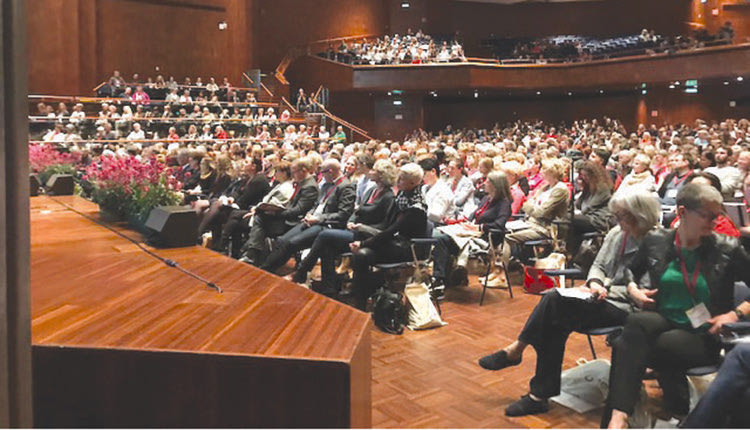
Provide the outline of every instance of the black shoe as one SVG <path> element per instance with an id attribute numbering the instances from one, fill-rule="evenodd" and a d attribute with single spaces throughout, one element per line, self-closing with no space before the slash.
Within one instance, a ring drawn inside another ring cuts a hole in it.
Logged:
<path id="1" fill-rule="evenodd" d="M 468 285 L 468 270 L 463 266 L 456 266 L 449 276 L 449 286 L 455 286 Z"/>
<path id="2" fill-rule="evenodd" d="M 549 405 L 547 400 L 536 401 L 531 398 L 529 394 L 523 396 L 517 401 L 508 406 L 505 410 L 505 415 L 507 416 L 514 417 L 539 414 L 547 412 L 549 409 Z"/>
<path id="3" fill-rule="evenodd" d="M 505 350 L 501 350 L 497 352 L 486 356 L 481 358 L 478 362 L 481 367 L 488 370 L 500 370 L 507 367 L 511 366 L 515 366 L 521 363 L 521 359 L 514 360 L 510 360 L 506 351 Z"/>

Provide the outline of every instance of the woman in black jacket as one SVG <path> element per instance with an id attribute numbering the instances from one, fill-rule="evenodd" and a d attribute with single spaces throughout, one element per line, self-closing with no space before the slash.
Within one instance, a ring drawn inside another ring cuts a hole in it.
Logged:
<path id="1" fill-rule="evenodd" d="M 666 408 L 681 416 L 688 412 L 687 382 L 684 371 L 693 367 L 715 364 L 719 360 L 720 345 L 716 337 L 723 324 L 736 322 L 750 314 L 750 303 L 746 302 L 734 309 L 734 281 L 750 282 L 750 257 L 736 239 L 714 233 L 714 221 L 723 211 L 721 194 L 710 185 L 690 183 L 681 188 L 676 198 L 677 212 L 681 220 L 676 230 L 666 230 L 652 233 L 644 239 L 630 266 L 631 277 L 628 289 L 635 289 L 638 285 L 632 281 L 647 273 L 653 290 L 649 293 L 640 293 L 639 301 L 642 308 L 656 310 L 633 314 L 628 317 L 622 334 L 613 344 L 609 397 L 602 422 L 610 428 L 624 428 L 636 404 L 646 367 L 650 366 L 657 370 Z"/>
<path id="2" fill-rule="evenodd" d="M 465 269 L 468 247 L 471 236 L 481 233 L 481 237 L 486 241 L 491 230 L 504 231 L 505 225 L 511 214 L 511 207 L 510 186 L 504 172 L 494 171 L 488 175 L 484 185 L 486 195 L 480 202 L 478 207 L 470 219 L 466 222 L 438 228 L 434 236 L 438 241 L 435 250 L 435 262 L 433 272 L 435 279 L 434 285 L 439 292 L 441 286 L 445 285 L 445 271 L 448 266 L 450 256 L 459 256 L 457 266 Z M 467 234 L 462 234 L 464 229 Z"/>
<path id="3" fill-rule="evenodd" d="M 382 263 L 410 261 L 412 257 L 410 239 L 415 238 L 424 238 L 428 233 L 427 208 L 420 187 L 424 174 L 422 169 L 417 163 L 409 163 L 401 166 L 397 182 L 399 191 L 396 197 L 393 211 L 394 221 L 378 234 L 364 240 L 352 242 L 349 246 L 353 254 L 352 265 L 354 274 L 353 279 L 353 285 L 357 308 L 364 310 L 368 299 L 375 289 L 376 283 L 370 267 L 375 264 Z"/>
<path id="4" fill-rule="evenodd" d="M 321 232 L 315 240 L 308 254 L 302 261 L 294 274 L 286 278 L 298 283 L 306 283 L 308 274 L 320 258 L 321 264 L 322 286 L 319 292 L 331 296 L 335 295 L 338 290 L 336 283 L 335 258 L 339 255 L 348 251 L 350 243 L 367 238 L 379 233 L 387 227 L 390 220 L 390 213 L 394 200 L 392 188 L 396 179 L 397 170 L 395 166 L 390 160 L 385 159 L 376 161 L 369 174 L 371 179 L 376 185 L 363 194 L 362 204 L 354 211 L 347 224 L 347 229 L 328 229 Z"/>
<path id="5" fill-rule="evenodd" d="M 572 255 L 576 254 L 581 244 L 583 233 L 599 232 L 605 234 L 615 222 L 608 206 L 612 193 L 612 184 L 608 175 L 602 166 L 592 161 L 586 161 L 580 169 L 578 177 L 578 184 L 581 190 L 580 196 L 575 200 L 576 212 L 571 221 L 570 231 L 567 243 L 568 250 Z"/>

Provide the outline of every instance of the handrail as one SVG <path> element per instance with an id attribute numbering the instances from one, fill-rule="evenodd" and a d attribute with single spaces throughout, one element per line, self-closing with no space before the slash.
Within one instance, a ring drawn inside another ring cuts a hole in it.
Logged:
<path id="1" fill-rule="evenodd" d="M 321 84 L 311 99 L 317 102 L 318 98 L 318 97 L 320 93 L 323 89 L 323 85 Z"/>
<path id="2" fill-rule="evenodd" d="M 282 102 L 288 106 L 294 113 L 299 113 L 299 112 L 286 98 L 282 96 Z"/>
<path id="3" fill-rule="evenodd" d="M 346 36 L 334 38 L 326 39 L 319 40 L 311 42 L 308 45 L 323 43 L 328 43 L 337 41 L 341 41 L 353 39 L 366 39 L 376 37 L 380 37 L 380 34 L 369 34 L 365 35 Z"/>
<path id="4" fill-rule="evenodd" d="M 257 121 L 263 123 L 275 123 L 302 122 L 305 120 L 291 118 L 282 121 L 278 118 L 274 120 L 266 119 L 228 118 L 216 118 L 209 120 L 202 118 L 180 117 L 173 117 L 169 118 L 157 117 L 129 118 L 131 119 L 114 118 L 88 117 L 80 118 L 81 121 L 86 120 L 95 121 L 105 119 L 108 121 L 147 122 L 163 122 L 167 123 L 188 122 L 204 123 L 221 122 L 253 122 Z M 65 120 L 70 120 L 70 117 L 52 117 L 28 115 L 28 120 L 38 123 L 56 123 Z"/>
<path id="5" fill-rule="evenodd" d="M 316 101 L 315 102 L 321 109 L 326 116 L 332 120 L 348 128 L 369 140 L 373 140 L 373 138 L 367 134 L 367 132 L 343 119 L 334 115 L 329 111 L 321 104 Z"/>
<path id="6" fill-rule="evenodd" d="M 141 86 L 148 89 L 149 82 L 123 82 L 122 87 L 130 87 Z M 178 84 L 178 89 L 206 89 L 207 84 L 201 85 L 203 86 Z M 229 88 L 233 90 L 240 91 L 257 91 L 257 89 L 249 87 L 244 87 L 230 86 Z M 92 90 L 95 92 L 105 84 L 109 81 L 104 81 Z M 217 83 L 216 85 L 221 89 L 226 87 Z M 167 89 L 168 87 L 164 86 L 159 89 Z M 156 85 L 153 81 L 150 85 Z"/>
<path id="7" fill-rule="evenodd" d="M 750 42 L 742 43 L 728 44 L 698 48 L 684 49 L 671 53 L 658 52 L 653 54 L 638 55 L 622 57 L 618 56 L 610 58 L 595 59 L 583 61 L 553 62 L 542 63 L 503 64 L 501 63 L 492 64 L 493 59 L 487 59 L 482 63 L 471 61 L 447 63 L 397 64 L 386 64 L 380 65 L 360 64 L 356 65 L 339 62 L 315 55 L 310 56 L 320 61 L 325 61 L 348 67 L 355 69 L 372 69 L 434 67 L 460 67 L 478 65 L 497 68 L 510 68 L 527 67 L 531 68 L 548 67 L 576 67 L 620 62 L 625 61 L 633 61 L 648 60 L 657 58 L 671 58 L 689 55 L 711 53 L 715 51 L 734 50 L 745 49 L 750 47 Z"/>
<path id="8" fill-rule="evenodd" d="M 242 74 L 250 83 L 254 85 L 254 81 L 244 72 Z"/>
<path id="9" fill-rule="evenodd" d="M 72 103 L 117 103 L 121 104 L 126 103 L 134 103 L 126 99 L 106 97 L 69 96 L 39 95 L 28 95 L 29 100 L 53 100 L 68 101 Z M 240 102 L 233 102 L 221 101 L 211 103 L 207 102 L 204 106 L 211 106 L 216 104 L 232 106 L 242 106 L 271 107 L 278 106 L 278 103 L 270 102 L 248 102 L 244 101 Z M 191 103 L 169 102 L 158 99 L 150 99 L 151 105 L 177 104 L 175 105 L 201 105 L 195 102 Z"/>
<path id="10" fill-rule="evenodd" d="M 274 95 L 262 81 L 260 84 L 260 85 L 263 90 L 265 90 L 268 95 L 272 98 L 276 97 Z"/>
<path id="11" fill-rule="evenodd" d="M 182 138 L 178 139 L 170 139 L 166 138 L 162 139 L 140 139 L 136 140 L 120 139 L 109 140 L 91 139 L 84 139 L 80 140 L 59 142 L 55 141 L 31 140 L 28 141 L 29 144 L 40 144 L 83 143 L 104 143 L 108 144 L 113 143 L 156 143 L 167 142 L 171 143 L 188 142 L 207 142 L 211 141 L 232 142 L 244 142 L 254 140 L 254 137 L 247 137 L 243 138 L 233 138 L 221 139 L 213 138 L 209 140 L 197 138 L 193 139 L 186 139 Z M 262 141 L 283 141 L 284 138 L 271 137 Z M 318 137 L 308 137 L 307 139 L 313 140 L 313 141 L 322 139 Z M 332 140 L 330 137 L 325 140 Z"/>

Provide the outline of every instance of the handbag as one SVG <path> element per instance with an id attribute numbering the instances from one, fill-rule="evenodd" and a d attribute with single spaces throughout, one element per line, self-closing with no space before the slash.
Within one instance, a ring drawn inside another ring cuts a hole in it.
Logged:
<path id="1" fill-rule="evenodd" d="M 429 291 L 426 285 L 420 282 L 417 282 L 406 285 L 404 293 L 410 305 L 407 327 L 411 330 L 420 330 L 441 327 L 448 323 L 443 322 L 437 310 L 430 297 Z"/>

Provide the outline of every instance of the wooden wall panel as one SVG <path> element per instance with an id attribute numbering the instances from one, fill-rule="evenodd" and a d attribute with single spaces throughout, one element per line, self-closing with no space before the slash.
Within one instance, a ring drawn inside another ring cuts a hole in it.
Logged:
<path id="1" fill-rule="evenodd" d="M 370 427 L 369 380 L 354 381 L 348 363 L 331 361 L 160 351 L 126 350 L 35 345 L 33 349 L 35 425 L 39 427 L 116 427 L 133 428 L 154 427 L 211 428 L 344 428 L 352 426 Z M 366 390 L 367 402 L 354 413 L 350 407 L 351 386 Z M 368 371 L 355 376 L 369 376 L 369 352 L 363 365 Z M 365 348 L 370 349 L 369 338 Z"/>
<path id="2" fill-rule="evenodd" d="M 166 2 L 159 0 L 35 0 L 35 9 L 45 12 L 28 14 L 29 52 L 29 83 L 31 93 L 58 94 L 90 94 L 93 87 L 110 76 L 113 70 L 118 69 L 128 78 L 137 71 L 141 76 L 172 75 L 181 80 L 186 76 L 216 77 L 220 81 L 225 75 L 235 84 L 241 83 L 241 72 L 251 67 L 252 47 L 250 41 L 251 7 L 255 0 L 180 0 Z M 219 32 L 219 21 L 227 21 L 228 29 Z"/>
<path id="3" fill-rule="evenodd" d="M 698 118 L 717 121 L 728 118 L 747 118 L 750 114 L 750 88 L 732 82 L 729 87 L 721 84 L 700 88 L 700 94 L 687 94 L 678 89 L 672 90 L 665 87 L 650 88 L 645 96 L 636 92 L 625 94 L 582 97 L 522 98 L 499 100 L 455 100 L 426 98 L 424 104 L 424 121 L 426 129 L 434 131 L 443 129 L 448 123 L 456 127 L 468 127 L 487 128 L 498 122 L 502 123 L 518 120 L 534 120 L 539 119 L 550 122 L 566 121 L 570 122 L 579 119 L 609 117 L 619 119 L 630 131 L 638 124 L 691 123 Z M 730 101 L 736 102 L 734 107 L 730 106 Z"/>
<path id="4" fill-rule="evenodd" d="M 237 30 L 232 24 L 225 32 L 218 29 L 218 23 L 223 20 L 230 21 L 225 10 L 219 11 L 154 3 L 135 3 L 125 0 L 98 0 L 98 17 L 100 51 L 100 80 L 106 77 L 115 69 L 119 69 L 127 78 L 137 72 L 144 76 L 154 76 L 158 74 L 173 75 L 179 80 L 189 75 L 194 81 L 196 76 L 202 76 L 205 82 L 208 76 L 213 76 L 220 80 L 225 75 L 239 83 L 239 70 L 233 70 L 235 54 L 231 50 L 231 34 Z"/>
<path id="5" fill-rule="evenodd" d="M 387 22 L 386 0 L 258 0 L 254 24 L 255 64 L 265 71 L 274 70 L 291 47 L 323 39 L 368 34 L 384 34 Z"/>
<path id="6" fill-rule="evenodd" d="M 29 92 L 33 93 L 52 94 L 63 94 L 79 90 L 79 79 L 80 49 L 79 45 L 80 31 L 78 8 L 79 0 L 35 0 L 33 9 L 27 15 Z"/>

